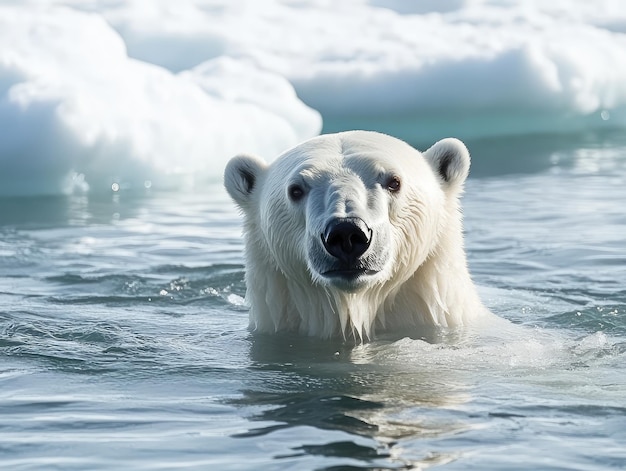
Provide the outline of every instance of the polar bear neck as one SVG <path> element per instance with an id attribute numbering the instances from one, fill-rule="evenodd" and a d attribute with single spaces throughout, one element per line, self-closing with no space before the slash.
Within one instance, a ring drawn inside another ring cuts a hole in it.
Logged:
<path id="1" fill-rule="evenodd" d="M 251 306 L 250 323 L 253 330 L 266 333 L 273 333 L 281 331 L 294 331 L 306 336 L 328 338 L 339 335 L 359 341 L 370 339 L 373 334 L 373 327 L 380 306 L 383 302 L 381 290 L 377 287 L 358 293 L 346 293 L 328 289 L 320 285 L 304 284 L 287 277 L 276 268 L 257 274 L 253 271 L 247 272 L 248 300 Z"/>
<path id="2" fill-rule="evenodd" d="M 453 328 L 469 324 L 475 319 L 480 317 L 488 312 L 481 302 L 468 270 L 463 238 L 462 220 L 458 204 L 455 200 L 450 206 L 448 214 L 454 215 L 446 220 L 440 231 L 437 244 L 427 259 L 416 271 L 408 281 L 404 283 L 394 298 L 391 308 L 386 310 L 385 316 L 380 319 L 384 327 L 398 329 L 424 326 Z"/>

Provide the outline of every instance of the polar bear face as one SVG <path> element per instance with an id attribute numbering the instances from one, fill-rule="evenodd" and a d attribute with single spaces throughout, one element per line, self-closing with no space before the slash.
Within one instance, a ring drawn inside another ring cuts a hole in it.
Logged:
<path id="1" fill-rule="evenodd" d="M 270 165 L 255 157 L 247 155 L 235 157 L 228 165 L 225 175 L 225 185 L 231 196 L 243 211 L 246 221 L 245 232 L 248 264 L 266 264 L 278 270 L 289 280 L 302 286 L 319 287 L 327 291 L 357 293 L 375 288 L 390 293 L 413 275 L 418 268 L 436 249 L 447 219 L 451 216 L 458 218 L 456 200 L 469 169 L 469 155 L 464 145 L 454 138 L 440 141 L 423 154 L 398 139 L 374 132 L 353 131 L 314 138 L 286 152 Z"/>

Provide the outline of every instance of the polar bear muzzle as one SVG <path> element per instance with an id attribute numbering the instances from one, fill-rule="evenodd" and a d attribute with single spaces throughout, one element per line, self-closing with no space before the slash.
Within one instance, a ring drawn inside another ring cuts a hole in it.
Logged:
<path id="1" fill-rule="evenodd" d="M 349 268 L 353 266 L 359 257 L 365 253 L 369 248 L 372 237 L 372 231 L 362 219 L 352 217 L 350 218 L 338 218 L 330 222 L 322 235 L 322 240 L 324 247 L 328 253 L 339 260 L 342 264 Z"/>

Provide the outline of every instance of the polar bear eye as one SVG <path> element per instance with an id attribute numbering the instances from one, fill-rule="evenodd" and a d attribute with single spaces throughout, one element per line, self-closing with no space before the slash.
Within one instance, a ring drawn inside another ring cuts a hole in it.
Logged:
<path id="1" fill-rule="evenodd" d="M 301 200 L 304 195 L 304 189 L 300 186 L 296 184 L 293 184 L 289 186 L 288 191 L 288 195 L 291 200 L 295 202 Z"/>
<path id="2" fill-rule="evenodd" d="M 391 176 L 387 181 L 386 185 L 386 189 L 390 191 L 391 192 L 397 192 L 400 190 L 401 184 L 399 177 L 395 176 Z"/>

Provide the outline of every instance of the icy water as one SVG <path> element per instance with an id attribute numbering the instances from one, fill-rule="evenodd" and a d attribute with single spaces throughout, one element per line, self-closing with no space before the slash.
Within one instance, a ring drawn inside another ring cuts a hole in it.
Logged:
<path id="1" fill-rule="evenodd" d="M 217 181 L 203 192 L 127 194 L 0 200 L 0 467 L 13 470 L 186 469 L 244 470 L 441 469 L 465 470 L 538 469 L 626 469 L 626 139 L 611 135 L 576 138 L 527 138 L 473 144 L 474 165 L 464 200 L 468 257 L 485 303 L 514 327 L 464 335 L 443 335 L 437 339 L 380 339 L 362 346 L 289 337 L 255 337 L 248 333 L 239 216 Z"/>

